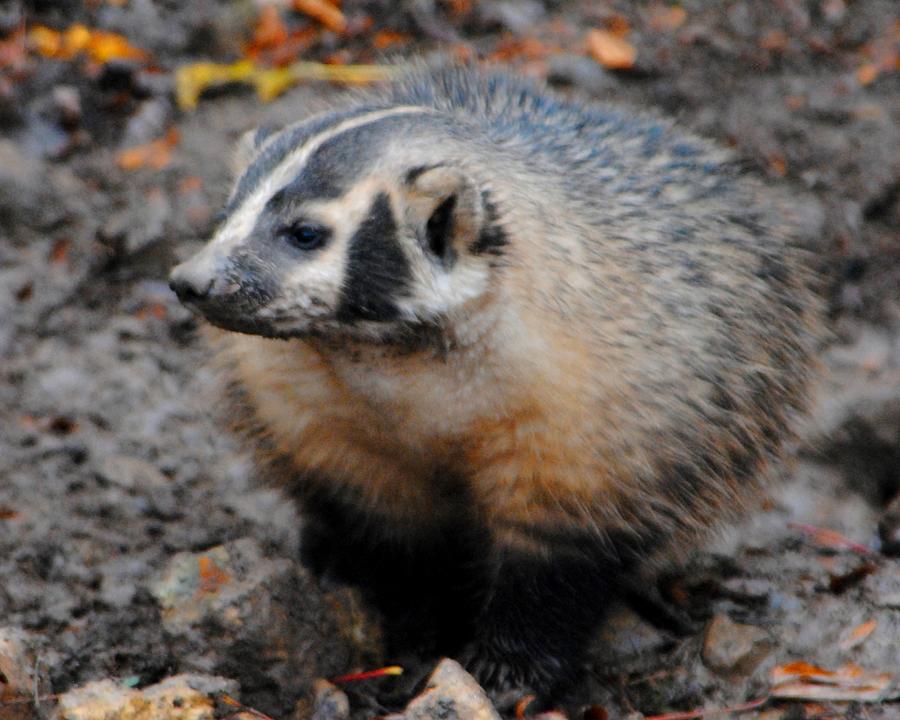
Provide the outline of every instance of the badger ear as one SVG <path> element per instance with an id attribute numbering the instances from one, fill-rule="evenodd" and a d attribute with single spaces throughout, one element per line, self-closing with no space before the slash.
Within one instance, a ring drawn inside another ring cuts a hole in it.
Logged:
<path id="1" fill-rule="evenodd" d="M 415 167 L 406 174 L 407 213 L 411 222 L 415 225 L 418 239 L 424 251 L 448 268 L 453 265 L 461 252 L 475 240 L 483 223 L 484 211 L 477 186 L 474 181 L 459 168 L 443 165 Z"/>
<path id="2" fill-rule="evenodd" d="M 231 166 L 233 174 L 237 176 L 247 167 L 259 148 L 265 140 L 276 132 L 277 128 L 273 126 L 263 126 L 249 130 L 242 134 L 234 149 Z"/>

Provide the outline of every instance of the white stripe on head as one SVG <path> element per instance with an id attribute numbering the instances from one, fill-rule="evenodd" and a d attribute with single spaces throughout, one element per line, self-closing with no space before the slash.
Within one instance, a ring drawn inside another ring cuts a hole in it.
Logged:
<path id="1" fill-rule="evenodd" d="M 267 201 L 279 190 L 294 179 L 312 155 L 326 142 L 340 134 L 383 119 L 399 115 L 435 112 L 429 108 L 418 106 L 401 106 L 371 112 L 345 120 L 312 136 L 304 143 L 290 152 L 268 175 L 254 192 L 248 196 L 230 216 L 223 227 L 217 233 L 212 242 L 221 253 L 227 253 L 232 246 L 250 235 Z M 262 148 L 282 133 L 276 133 L 275 137 L 267 139 Z"/>

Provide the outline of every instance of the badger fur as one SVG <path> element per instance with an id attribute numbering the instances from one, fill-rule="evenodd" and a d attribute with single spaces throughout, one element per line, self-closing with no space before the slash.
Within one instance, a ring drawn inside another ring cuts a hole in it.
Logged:
<path id="1" fill-rule="evenodd" d="M 816 304 L 770 200 L 724 151 L 659 119 L 620 109 L 565 100 L 540 86 L 496 72 L 453 66 L 419 66 L 385 87 L 349 96 L 335 107 L 276 131 L 257 130 L 243 140 L 243 167 L 214 236 L 205 248 L 173 271 L 170 284 L 182 300 L 218 328 L 212 339 L 256 448 L 308 512 L 303 552 L 315 569 L 361 584 L 386 615 L 389 638 L 458 657 L 489 690 L 522 689 L 555 699 L 578 678 L 591 635 L 611 601 L 650 558 L 690 549 L 704 531 L 739 514 L 757 495 L 805 403 L 818 324 Z"/>

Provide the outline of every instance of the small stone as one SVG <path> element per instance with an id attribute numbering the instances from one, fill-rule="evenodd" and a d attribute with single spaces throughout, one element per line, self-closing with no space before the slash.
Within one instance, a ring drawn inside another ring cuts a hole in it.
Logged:
<path id="1" fill-rule="evenodd" d="M 402 716 L 406 720 L 441 720 L 445 718 L 464 718 L 468 720 L 501 720 L 484 691 L 473 678 L 456 662 L 450 659 L 444 659 L 437 667 L 428 680 L 425 691 L 408 704 Z"/>
<path id="2" fill-rule="evenodd" d="M 165 476 L 152 464 L 141 459 L 123 455 L 111 455 L 104 458 L 100 463 L 98 470 L 101 477 L 108 482 L 130 490 L 135 489 L 139 490 L 161 486 L 167 486 L 169 483 Z"/>
<path id="3" fill-rule="evenodd" d="M 894 562 L 887 562 L 875 573 L 866 578 L 864 585 L 866 592 L 876 606 L 890 609 L 900 609 L 900 563 Z"/>
<path id="4" fill-rule="evenodd" d="M 350 716 L 350 706 L 348 697 L 342 690 L 326 680 L 320 679 L 313 684 L 313 710 L 311 715 L 295 713 L 296 720 L 304 720 L 308 717 L 312 720 L 347 720 Z"/>
<path id="5" fill-rule="evenodd" d="M 24 630 L 16 627 L 1 627 L 0 632 L 0 694 L 14 696 L 30 695 L 34 693 L 35 681 L 36 659 L 34 651 L 34 637 Z"/>
<path id="6" fill-rule="evenodd" d="M 198 553 L 180 553 L 173 557 L 162 575 L 150 588 L 161 607 L 163 624 L 181 668 L 197 672 L 227 672 L 240 682 L 245 703 L 277 716 L 289 713 L 298 697 L 309 697 L 315 678 L 334 676 L 365 660 L 358 645 L 350 641 L 351 633 L 340 626 L 347 610 L 334 606 L 340 599 L 325 595 L 307 572 L 291 559 L 265 557 L 257 541 L 245 538 Z"/>
<path id="7" fill-rule="evenodd" d="M 726 675 L 750 675 L 772 650 L 774 645 L 767 632 L 758 627 L 736 623 L 725 615 L 716 615 L 708 627 L 702 650 L 703 661 L 712 671 Z"/>
<path id="8" fill-rule="evenodd" d="M 121 683 L 110 680 L 96 681 L 72 690 L 61 695 L 53 720 L 213 720 L 215 707 L 214 696 L 223 694 L 236 698 L 238 691 L 237 682 L 225 678 L 199 675 L 180 675 L 168 678 L 157 684 L 141 690 L 130 689 Z"/>

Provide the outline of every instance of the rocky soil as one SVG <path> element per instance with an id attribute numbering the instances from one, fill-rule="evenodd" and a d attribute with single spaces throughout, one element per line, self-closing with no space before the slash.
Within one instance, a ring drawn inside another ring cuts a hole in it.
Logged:
<path id="1" fill-rule="evenodd" d="M 746 524 L 718 537 L 660 585 L 662 594 L 695 628 L 686 637 L 652 627 L 626 608 L 616 613 L 595 644 L 589 681 L 566 710 L 570 718 L 638 717 L 759 703 L 743 716 L 759 718 L 900 718 L 900 72 L 900 14 L 893 0 L 687 0 L 680 4 L 575 1 L 343 0 L 347 26 L 340 34 L 282 6 L 288 35 L 266 44 L 258 25 L 263 2 L 94 1 L 0 6 L 0 718 L 315 717 L 494 718 L 495 712 L 461 669 L 445 662 L 418 698 L 382 704 L 396 678 L 330 684 L 321 680 L 381 665 L 379 628 L 352 590 L 320 586 L 296 561 L 300 519 L 277 492 L 254 484 L 252 465 L 224 430 L 215 410 L 217 391 L 191 316 L 180 307 L 164 281 L 168 267 L 201 244 L 227 191 L 229 149 L 242 131 L 260 122 L 287 122 L 336 87 L 319 83 L 300 85 L 268 104 L 235 85 L 206 93 L 192 112 L 175 102 L 175 70 L 204 59 L 231 63 L 256 46 L 306 59 L 363 63 L 435 51 L 502 62 L 575 93 L 652 109 L 733 148 L 753 170 L 781 189 L 804 219 L 812 261 L 822 273 L 834 334 L 821 356 L 826 376 L 784 484 Z M 120 34 L 144 55 L 103 61 L 86 50 L 64 57 L 40 46 L 34 27 L 64 30 L 76 24 Z M 603 30 L 637 53 L 625 69 L 604 68 L 585 35 L 588 27 Z"/>

